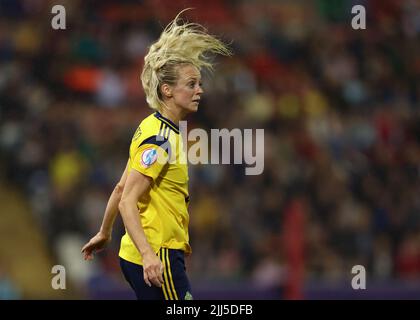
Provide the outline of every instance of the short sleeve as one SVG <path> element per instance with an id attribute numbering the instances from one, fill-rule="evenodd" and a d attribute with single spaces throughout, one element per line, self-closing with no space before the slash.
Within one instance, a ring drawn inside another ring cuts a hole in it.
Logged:
<path id="1" fill-rule="evenodd" d="M 160 139 L 156 136 L 152 136 L 141 143 L 135 153 L 133 159 L 132 164 L 132 168 L 145 175 L 150 177 L 154 180 L 159 176 L 161 172 L 164 167 L 168 162 L 169 157 L 170 153 L 170 148 L 169 141 Z"/>

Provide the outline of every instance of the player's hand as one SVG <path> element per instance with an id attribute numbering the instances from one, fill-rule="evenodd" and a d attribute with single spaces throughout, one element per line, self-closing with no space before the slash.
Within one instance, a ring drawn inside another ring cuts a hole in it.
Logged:
<path id="1" fill-rule="evenodd" d="M 147 284 L 150 288 L 152 284 L 158 287 L 161 287 L 163 283 L 163 267 L 162 263 L 157 255 L 151 250 L 144 254 L 143 255 L 143 273 L 144 279 Z"/>
<path id="2" fill-rule="evenodd" d="M 84 256 L 85 261 L 86 260 L 91 260 L 93 259 L 93 255 L 94 253 L 102 251 L 107 244 L 111 241 L 111 236 L 103 233 L 102 232 L 98 232 L 95 236 L 90 239 L 89 242 L 84 245 L 81 251 L 81 252 Z"/>

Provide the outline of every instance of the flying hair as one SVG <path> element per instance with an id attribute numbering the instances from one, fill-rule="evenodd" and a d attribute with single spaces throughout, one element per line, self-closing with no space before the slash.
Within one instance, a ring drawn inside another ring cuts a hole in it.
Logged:
<path id="1" fill-rule="evenodd" d="M 144 66 L 141 75 L 141 79 L 147 102 L 152 109 L 159 110 L 164 106 L 160 89 L 161 85 L 165 83 L 172 85 L 176 84 L 178 77 L 178 68 L 183 65 L 188 64 L 194 65 L 200 70 L 204 68 L 209 70 L 213 70 L 213 66 L 210 60 L 209 54 L 218 54 L 228 56 L 232 54 L 226 45 L 221 41 L 215 37 L 207 33 L 207 31 L 201 24 L 185 22 L 180 19 L 180 14 L 189 9 L 183 9 L 166 27 L 156 42 L 151 45 L 148 53 L 144 59 Z"/>

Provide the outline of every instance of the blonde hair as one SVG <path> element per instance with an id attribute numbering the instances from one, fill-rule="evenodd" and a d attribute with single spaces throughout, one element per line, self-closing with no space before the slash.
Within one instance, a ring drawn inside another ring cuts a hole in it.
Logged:
<path id="1" fill-rule="evenodd" d="M 178 78 L 178 68 L 185 64 L 189 64 L 193 65 L 199 69 L 205 68 L 212 70 L 213 66 L 206 53 L 212 53 L 230 56 L 231 52 L 224 43 L 213 36 L 208 34 L 206 29 L 202 26 L 196 23 L 184 23 L 178 24 L 179 17 L 186 9 L 177 14 L 173 21 L 169 23 L 162 33 L 158 41 L 151 45 L 148 53 L 144 59 L 144 65 L 141 76 L 142 85 L 146 96 L 147 103 L 152 109 L 159 110 L 164 106 L 160 90 L 160 86 L 165 83 L 171 85 L 175 85 Z"/>

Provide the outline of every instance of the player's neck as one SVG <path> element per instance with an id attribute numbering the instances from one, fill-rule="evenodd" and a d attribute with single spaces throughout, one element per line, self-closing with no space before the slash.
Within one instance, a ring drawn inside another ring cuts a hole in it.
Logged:
<path id="1" fill-rule="evenodd" d="M 161 115 L 166 118 L 172 121 L 174 124 L 179 125 L 179 121 L 181 121 L 187 115 L 181 110 L 176 110 L 164 108 L 164 109 L 161 110 Z"/>

